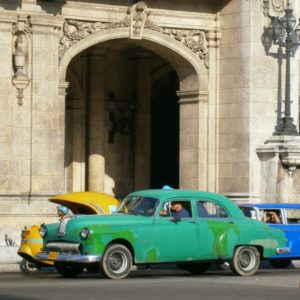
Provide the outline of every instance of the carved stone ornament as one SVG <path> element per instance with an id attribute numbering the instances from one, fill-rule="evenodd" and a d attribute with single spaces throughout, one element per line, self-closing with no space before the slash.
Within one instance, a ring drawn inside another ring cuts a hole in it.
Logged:
<path id="1" fill-rule="evenodd" d="M 62 36 L 60 37 L 59 54 L 59 58 L 61 59 L 66 51 L 73 45 L 85 38 L 100 31 L 116 28 L 129 28 L 129 39 L 142 39 L 144 29 L 155 31 L 169 36 L 183 44 L 199 56 L 199 57 L 208 69 L 208 44 L 205 31 L 199 30 L 185 30 L 173 28 L 167 28 L 159 26 L 149 19 L 150 13 L 145 2 L 139 2 L 128 8 L 127 15 L 122 21 L 107 23 L 109 22 L 87 22 L 70 19 L 66 19 L 63 25 Z"/>
<path id="2" fill-rule="evenodd" d="M 263 0 L 263 13 L 266 17 L 269 15 L 281 13 L 284 11 L 285 7 L 287 7 L 290 3 L 290 1 L 286 0 Z"/>
<path id="3" fill-rule="evenodd" d="M 12 79 L 12 84 L 17 88 L 17 94 L 18 104 L 20 107 L 23 103 L 24 94 L 23 93 L 24 89 L 29 85 L 28 70 L 28 66 L 29 44 L 30 38 L 32 31 L 31 23 L 30 22 L 30 18 L 24 18 L 19 16 L 17 22 L 12 25 L 13 37 L 14 42 L 13 57 L 13 61 L 14 75 Z"/>
<path id="4" fill-rule="evenodd" d="M 268 16 L 269 12 L 269 0 L 263 0 L 263 13 L 265 17 Z"/>
<path id="5" fill-rule="evenodd" d="M 278 12 L 282 12 L 284 7 L 284 1 L 282 0 L 272 0 L 272 5 L 274 10 Z"/>
<path id="6" fill-rule="evenodd" d="M 13 34 L 17 34 L 19 32 L 23 32 L 27 34 L 28 35 L 32 34 L 32 29 L 31 20 L 29 16 L 28 17 L 24 17 L 18 16 L 18 21 L 12 25 L 13 30 Z"/>

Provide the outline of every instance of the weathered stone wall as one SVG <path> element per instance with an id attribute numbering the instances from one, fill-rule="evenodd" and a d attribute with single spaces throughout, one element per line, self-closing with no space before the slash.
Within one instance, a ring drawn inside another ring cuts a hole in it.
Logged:
<path id="1" fill-rule="evenodd" d="M 149 1 L 148 8 L 152 9 L 147 26 L 141 36 L 133 34 L 133 25 L 122 27 L 128 18 L 128 6 L 132 5 L 132 1 L 117 1 L 112 6 L 110 1 L 69 1 L 65 4 L 58 1 L 46 1 L 23 0 L 0 2 L 0 65 L 1 71 L 0 144 L 0 196 L 1 218 L 0 244 L 4 243 L 3 235 L 7 234 L 18 243 L 20 239 L 20 231 L 24 225 L 38 224 L 55 220 L 55 206 L 46 201 L 50 196 L 70 191 L 90 189 L 114 193 L 116 184 L 120 186 L 122 191 L 127 191 L 129 184 L 133 189 L 148 187 L 150 170 L 150 123 L 149 107 L 151 83 L 151 69 L 146 57 L 139 57 L 135 63 L 137 81 L 133 79 L 141 104 L 140 113 L 137 117 L 139 139 L 135 146 L 135 180 L 126 172 L 118 172 L 120 165 L 131 167 L 129 153 L 122 151 L 122 147 L 130 148 L 127 141 L 116 144 L 114 149 L 106 143 L 107 124 L 101 125 L 103 121 L 108 122 L 104 103 L 106 95 L 100 88 L 100 95 L 93 87 L 88 96 L 95 99 L 95 106 L 90 108 L 93 114 L 101 107 L 99 114 L 90 120 L 85 119 L 86 106 L 80 114 L 78 108 L 82 109 L 80 101 L 87 95 L 80 95 L 81 89 L 73 90 L 73 97 L 65 98 L 68 84 L 66 75 L 69 64 L 76 55 L 97 44 L 114 39 L 135 39 L 139 47 L 147 49 L 159 56 L 173 67 L 178 74 L 180 85 L 179 95 L 182 112 L 180 148 L 181 187 L 208 189 L 216 189 L 215 172 L 208 171 L 206 157 L 215 169 L 216 155 L 207 155 L 208 147 L 212 147 L 212 153 L 216 153 L 216 124 L 214 120 L 217 93 L 210 94 L 214 104 L 208 109 L 209 97 L 208 84 L 215 89 L 217 56 L 216 1 L 175 1 Z M 94 145 L 101 156 L 96 156 L 77 152 L 76 159 L 70 163 L 65 160 L 70 146 L 73 150 L 84 141 L 87 131 L 90 137 L 99 133 L 103 145 L 89 144 L 90 152 Z M 124 69 L 116 77 L 111 87 L 116 89 L 120 96 L 126 90 L 125 81 L 120 79 L 129 70 L 122 62 L 116 66 Z M 67 113 L 73 132 L 73 139 L 68 140 L 72 145 L 66 144 L 65 133 L 65 117 Z M 15 61 L 17 47 L 22 47 L 24 62 L 17 77 L 17 67 Z M 91 33 L 92 26 L 82 37 L 84 25 L 96 23 L 107 30 Z M 90 74 L 91 81 L 86 82 L 87 74 L 77 81 L 79 85 L 89 85 L 99 89 L 96 79 Z M 66 19 L 74 21 L 79 27 L 67 35 L 63 26 Z M 77 122 L 84 122 L 92 126 L 83 128 L 82 138 L 78 138 L 78 130 L 82 130 Z M 209 61 L 208 46 L 214 47 L 214 53 Z M 213 79 L 208 81 L 208 66 L 209 62 Z M 95 69 L 94 75 L 105 77 L 99 70 Z M 90 174 L 84 173 L 87 164 Z M 75 44 L 73 48 L 67 44 L 71 41 Z M 90 188 L 85 180 L 89 177 Z M 78 34 L 74 40 L 69 37 Z M 100 114 L 102 122 L 97 122 Z M 103 102 L 99 107 L 98 100 Z"/>

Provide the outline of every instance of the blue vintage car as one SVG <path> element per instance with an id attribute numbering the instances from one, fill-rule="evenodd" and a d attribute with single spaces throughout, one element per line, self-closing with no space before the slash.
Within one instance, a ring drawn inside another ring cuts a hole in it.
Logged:
<path id="1" fill-rule="evenodd" d="M 267 223 L 269 226 L 283 230 L 288 241 L 287 246 L 291 249 L 291 253 L 279 254 L 269 260 L 271 265 L 276 268 L 284 268 L 290 265 L 292 260 L 300 260 L 300 204 L 292 203 L 271 203 L 255 204 L 251 204 L 243 204 L 239 205 L 244 214 L 248 217 Z"/>

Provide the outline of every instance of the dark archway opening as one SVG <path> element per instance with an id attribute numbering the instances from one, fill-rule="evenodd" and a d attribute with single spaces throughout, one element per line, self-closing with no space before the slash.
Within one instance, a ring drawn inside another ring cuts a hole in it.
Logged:
<path id="1" fill-rule="evenodd" d="M 179 105 L 178 101 L 179 99 L 176 93 L 179 89 L 179 82 L 178 77 L 175 71 L 171 71 L 155 81 L 152 87 L 151 108 L 151 188 L 160 188 L 164 185 L 169 185 L 175 188 L 179 188 Z"/>

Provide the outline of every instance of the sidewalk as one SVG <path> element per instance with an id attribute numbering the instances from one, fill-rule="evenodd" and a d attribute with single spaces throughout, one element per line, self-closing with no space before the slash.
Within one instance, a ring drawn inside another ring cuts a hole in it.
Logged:
<path id="1" fill-rule="evenodd" d="M 20 263 L 22 259 L 17 253 L 19 246 L 8 246 L 4 245 L 6 246 L 0 246 L 0 272 L 19 272 L 20 270 Z"/>

